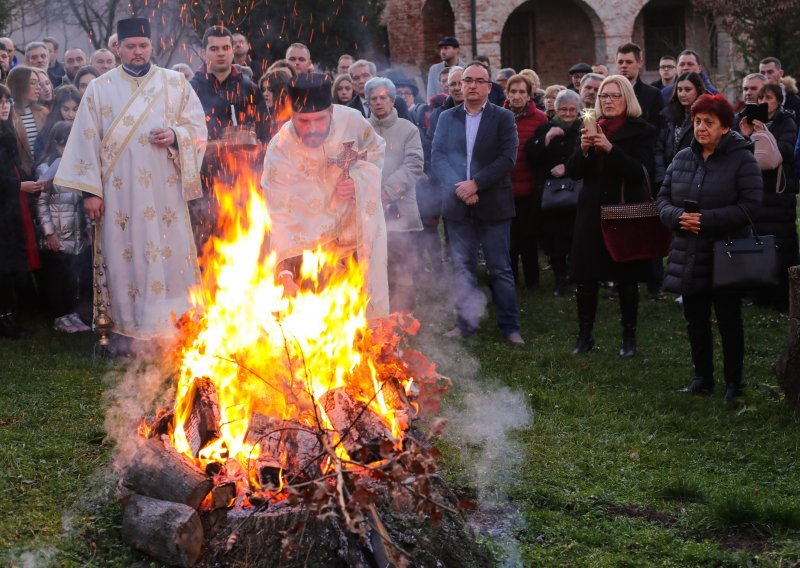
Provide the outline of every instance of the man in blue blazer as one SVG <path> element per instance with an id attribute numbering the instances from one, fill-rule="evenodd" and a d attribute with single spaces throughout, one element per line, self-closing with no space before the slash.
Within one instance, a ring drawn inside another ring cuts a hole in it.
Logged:
<path id="1" fill-rule="evenodd" d="M 518 137 L 513 113 L 488 102 L 491 85 L 488 69 L 481 62 L 472 62 L 465 68 L 461 80 L 465 98 L 464 103 L 441 113 L 433 139 L 431 169 L 443 193 L 443 214 L 449 239 L 453 264 L 455 301 L 459 324 L 445 335 L 449 337 L 465 337 L 475 332 L 486 301 L 478 290 L 476 279 L 478 247 L 482 245 L 488 269 L 493 300 L 496 306 L 497 323 L 507 340 L 515 344 L 524 344 L 519 328 L 515 286 L 510 260 L 510 225 L 515 213 L 509 172 L 513 169 L 517 155 Z"/>

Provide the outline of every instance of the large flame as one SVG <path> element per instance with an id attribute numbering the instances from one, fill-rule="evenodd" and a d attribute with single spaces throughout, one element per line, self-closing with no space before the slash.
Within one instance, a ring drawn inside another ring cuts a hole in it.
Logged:
<path id="1" fill-rule="evenodd" d="M 294 297 L 285 297 L 283 287 L 275 281 L 276 257 L 265 252 L 271 222 L 267 207 L 255 182 L 244 185 L 245 199 L 229 189 L 218 193 L 224 235 L 205 248 L 203 284 L 190 293 L 195 310 L 184 320 L 185 342 L 179 360 L 180 367 L 171 442 L 178 451 L 206 466 L 209 462 L 236 459 L 244 466 L 258 454 L 258 448 L 244 440 L 254 413 L 304 424 L 314 431 L 330 431 L 333 446 L 339 441 L 319 400 L 329 390 L 345 386 L 385 422 L 398 442 L 403 431 L 384 395 L 378 371 L 380 346 L 368 345 L 370 334 L 366 313 L 368 298 L 364 292 L 365 271 L 355 262 L 345 264 L 322 249 L 303 252 L 303 277 L 308 284 Z M 194 381 L 206 376 L 215 386 L 220 410 L 220 435 L 194 456 L 184 427 L 192 408 Z M 407 388 L 412 378 L 395 376 Z M 339 457 L 348 457 L 340 444 L 336 450 Z M 319 282 L 317 274 L 325 274 L 325 282 Z"/>

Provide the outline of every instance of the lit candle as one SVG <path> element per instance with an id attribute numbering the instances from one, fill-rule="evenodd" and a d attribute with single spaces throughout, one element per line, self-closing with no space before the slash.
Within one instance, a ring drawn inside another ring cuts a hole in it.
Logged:
<path id="1" fill-rule="evenodd" d="M 584 128 L 586 128 L 589 134 L 597 134 L 598 131 L 597 126 L 597 122 L 596 113 L 594 109 L 587 108 L 582 111 L 582 119 Z"/>

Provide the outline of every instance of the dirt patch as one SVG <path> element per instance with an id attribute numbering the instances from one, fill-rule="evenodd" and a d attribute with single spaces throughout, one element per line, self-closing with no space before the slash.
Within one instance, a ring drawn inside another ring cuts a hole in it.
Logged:
<path id="1" fill-rule="evenodd" d="M 13 417 L 1 418 L 0 416 L 0 427 L 3 427 L 12 425 L 20 421 L 20 417 L 16 417 L 12 416 Z"/>
<path id="2" fill-rule="evenodd" d="M 712 530 L 693 535 L 691 537 L 699 541 L 708 540 L 713 540 L 724 550 L 731 552 L 744 552 L 750 555 L 761 555 L 775 548 L 770 544 L 768 535 L 761 534 L 754 530 L 743 529 L 737 530 L 728 529 L 724 531 Z"/>
<path id="3" fill-rule="evenodd" d="M 609 503 L 604 503 L 600 505 L 609 515 L 616 516 L 623 516 L 643 519 L 651 523 L 659 525 L 668 528 L 673 527 L 677 521 L 672 515 L 652 508 L 628 504 L 621 505 Z"/>

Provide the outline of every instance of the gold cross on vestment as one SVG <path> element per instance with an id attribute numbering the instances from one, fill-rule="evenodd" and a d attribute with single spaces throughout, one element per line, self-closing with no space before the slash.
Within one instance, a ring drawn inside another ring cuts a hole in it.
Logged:
<path id="1" fill-rule="evenodd" d="M 350 176 L 349 172 L 351 167 L 359 160 L 365 160 L 367 156 L 367 151 L 360 152 L 354 149 L 355 140 L 348 140 L 342 142 L 343 149 L 336 157 L 328 159 L 329 165 L 334 165 L 339 167 L 343 170 L 342 178 L 347 180 Z"/>

